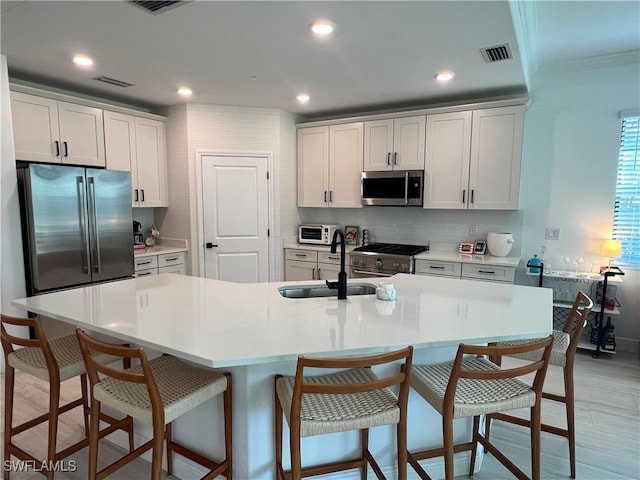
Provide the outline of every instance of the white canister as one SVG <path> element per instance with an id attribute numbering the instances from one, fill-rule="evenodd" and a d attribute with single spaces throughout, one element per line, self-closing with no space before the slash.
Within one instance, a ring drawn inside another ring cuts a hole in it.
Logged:
<path id="1" fill-rule="evenodd" d="M 514 242 L 512 233 L 496 232 L 490 232 L 487 236 L 487 247 L 492 256 L 503 257 L 507 255 L 510 251 L 512 247 Z"/>
<path id="2" fill-rule="evenodd" d="M 396 291 L 393 283 L 380 282 L 376 289 L 376 297 L 381 300 L 385 300 L 387 301 L 396 299 Z"/>

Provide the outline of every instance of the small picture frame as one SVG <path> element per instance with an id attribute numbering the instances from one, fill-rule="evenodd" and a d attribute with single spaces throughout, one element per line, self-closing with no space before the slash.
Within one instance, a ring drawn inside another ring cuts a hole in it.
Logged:
<path id="1" fill-rule="evenodd" d="M 462 242 L 459 245 L 459 247 L 458 252 L 462 254 L 472 254 L 474 250 L 474 243 Z"/>
<path id="2" fill-rule="evenodd" d="M 358 243 L 359 230 L 359 226 L 345 226 L 345 243 L 349 245 L 354 245 Z"/>
<path id="3" fill-rule="evenodd" d="M 483 240 L 478 240 L 476 241 L 475 242 L 474 249 L 473 253 L 477 255 L 484 255 L 486 250 L 486 242 Z"/>

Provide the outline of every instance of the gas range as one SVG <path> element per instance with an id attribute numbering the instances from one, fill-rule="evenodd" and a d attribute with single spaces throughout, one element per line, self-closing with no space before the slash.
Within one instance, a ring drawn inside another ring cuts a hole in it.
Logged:
<path id="1" fill-rule="evenodd" d="M 361 278 L 373 276 L 391 276 L 397 273 L 414 273 L 414 256 L 420 253 L 428 250 L 428 246 L 379 243 L 375 243 L 359 247 L 351 251 L 350 255 L 351 273 L 351 278 Z"/>

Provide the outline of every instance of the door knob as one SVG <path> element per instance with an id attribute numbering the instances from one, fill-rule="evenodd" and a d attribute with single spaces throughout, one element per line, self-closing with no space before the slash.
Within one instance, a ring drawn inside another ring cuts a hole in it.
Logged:
<path id="1" fill-rule="evenodd" d="M 212 249 L 210 248 L 218 247 L 218 245 L 216 244 L 210 243 L 212 242 L 207 242 L 205 245 L 207 249 Z"/>

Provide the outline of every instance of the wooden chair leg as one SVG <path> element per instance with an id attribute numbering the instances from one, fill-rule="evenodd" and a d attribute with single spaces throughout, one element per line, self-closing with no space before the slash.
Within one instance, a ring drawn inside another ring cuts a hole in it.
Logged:
<path id="1" fill-rule="evenodd" d="M 275 396 L 275 423 L 274 427 L 275 443 L 275 458 L 276 462 L 275 469 L 275 474 L 274 479 L 279 480 L 280 478 L 280 470 L 282 463 L 282 447 L 283 411 L 276 391 Z M 275 376 L 276 383 L 279 377 L 280 376 Z"/>
<path id="2" fill-rule="evenodd" d="M 171 444 L 172 440 L 172 423 L 168 423 L 165 428 L 165 441 L 166 445 L 167 465 L 167 473 L 169 476 L 172 475 L 173 468 Z"/>
<path id="3" fill-rule="evenodd" d="M 295 428 L 290 428 L 290 441 L 291 463 L 291 476 L 292 480 L 301 480 L 302 476 L 301 455 L 301 439 L 299 430 Z"/>
<path id="4" fill-rule="evenodd" d="M 50 465 L 54 465 L 56 455 L 57 435 L 59 411 L 60 387 L 60 382 L 52 381 L 49 384 L 50 396 L 48 422 L 48 437 L 47 460 Z M 46 478 L 49 480 L 53 480 L 54 476 L 54 472 L 53 469 L 48 469 L 46 473 Z"/>
<path id="5" fill-rule="evenodd" d="M 366 452 L 368 451 L 369 441 L 369 429 L 364 429 L 360 430 L 361 434 L 361 457 L 363 460 L 360 470 L 360 474 L 361 480 L 367 480 L 368 468 L 368 464 L 366 458 Z"/>
<path id="6" fill-rule="evenodd" d="M 7 465 L 10 459 L 9 449 L 8 447 L 12 439 L 12 429 L 13 407 L 14 395 L 15 373 L 15 369 L 5 364 L 5 389 L 4 422 L 4 435 L 3 443 L 4 447 L 3 454 L 3 465 Z M 3 480 L 9 480 L 9 469 L 4 469 Z"/>
<path id="7" fill-rule="evenodd" d="M 96 480 L 97 476 L 98 459 L 99 437 L 100 415 L 100 402 L 94 399 L 93 399 L 91 403 L 90 423 L 89 444 L 89 463 L 88 480 Z"/>
<path id="8" fill-rule="evenodd" d="M 225 444 L 225 456 L 229 466 L 226 473 L 226 480 L 232 480 L 233 461 L 232 463 L 233 452 L 232 445 L 233 445 L 232 438 L 233 440 L 232 429 L 233 424 L 232 421 L 232 380 L 230 372 L 225 374 L 227 382 L 227 387 L 223 395 L 224 426 Z"/>
<path id="9" fill-rule="evenodd" d="M 576 479 L 576 457 L 575 434 L 575 419 L 574 390 L 573 367 L 572 366 L 564 366 L 564 380 L 565 396 L 564 400 L 566 412 L 567 426 L 569 447 L 570 459 L 570 470 L 571 478 Z"/>
<path id="10" fill-rule="evenodd" d="M 454 454 L 453 431 L 453 419 L 447 415 L 443 415 L 443 436 L 444 450 L 445 472 L 445 480 L 454 480 Z"/>
<path id="11" fill-rule="evenodd" d="M 531 480 L 540 480 L 540 457 L 541 421 L 541 411 L 540 398 L 537 402 L 531 409 L 531 463 L 532 473 Z"/>
<path id="12" fill-rule="evenodd" d="M 475 467 L 475 463 L 477 451 L 479 431 L 480 420 L 480 416 L 474 416 L 473 421 L 472 439 L 473 445 L 471 452 L 470 462 L 469 477 L 473 477 Z M 486 416 L 486 425 L 488 425 L 490 420 L 490 416 Z"/>
<path id="13" fill-rule="evenodd" d="M 151 480 L 161 480 L 162 474 L 163 443 L 165 436 L 165 425 L 162 424 L 154 419 L 153 432 L 152 460 L 151 471 Z"/>
<path id="14" fill-rule="evenodd" d="M 85 434 L 88 438 L 89 432 L 89 416 L 88 385 L 87 376 L 85 372 L 80 377 L 82 396 L 83 420 L 84 420 Z"/>
<path id="15" fill-rule="evenodd" d="M 403 416 L 401 412 L 401 419 L 397 426 L 397 440 L 396 440 L 398 460 L 398 480 L 407 480 L 407 465 L 408 461 L 407 454 L 407 423 L 406 412 Z"/>

